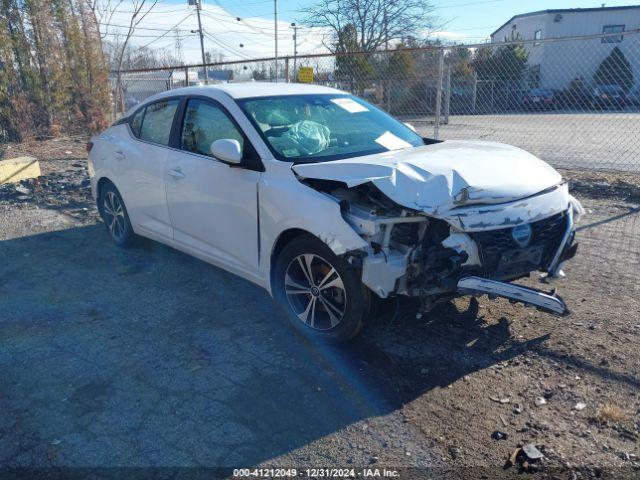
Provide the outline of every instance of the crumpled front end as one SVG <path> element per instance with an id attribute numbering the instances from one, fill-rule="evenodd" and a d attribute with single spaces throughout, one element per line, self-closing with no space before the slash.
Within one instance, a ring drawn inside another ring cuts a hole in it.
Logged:
<path id="1" fill-rule="evenodd" d="M 340 203 L 343 218 L 368 244 L 362 252 L 349 252 L 361 265 L 363 283 L 383 299 L 391 295 L 403 295 L 423 298 L 425 304 L 433 303 L 436 299 L 463 293 L 484 293 L 506 297 L 513 301 L 531 302 L 532 293 L 520 299 L 523 292 L 510 286 L 500 293 L 499 284 L 529 275 L 533 271 L 545 272 L 551 279 L 560 276 L 562 263 L 575 255 L 577 246 L 574 242 L 574 222 L 583 211 L 578 201 L 569 195 L 566 183 L 560 183 L 537 194 L 507 203 L 461 206 L 447 210 L 441 215 L 406 208 L 392 201 L 371 183 L 349 188 L 340 183 L 306 179 L 305 183 L 330 195 Z M 540 293 L 540 307 L 545 309 L 550 300 Z M 546 310 L 556 313 L 564 309 L 557 305 Z M 490 285 L 481 279 L 494 281 Z M 472 282 L 471 277 L 479 280 Z"/>

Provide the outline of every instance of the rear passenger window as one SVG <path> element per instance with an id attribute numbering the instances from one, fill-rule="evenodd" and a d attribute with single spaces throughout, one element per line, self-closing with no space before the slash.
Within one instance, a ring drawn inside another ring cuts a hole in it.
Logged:
<path id="1" fill-rule="evenodd" d="M 145 108 L 142 108 L 136 112 L 131 120 L 130 125 L 130 127 L 134 135 L 134 136 L 139 137 L 140 135 L 140 131 L 144 114 Z"/>
<path id="2" fill-rule="evenodd" d="M 178 106 L 179 100 L 175 99 L 174 100 L 160 101 L 147 106 L 145 112 L 140 131 L 139 139 L 144 140 L 162 145 L 169 145 L 171 129 L 175 112 Z"/>

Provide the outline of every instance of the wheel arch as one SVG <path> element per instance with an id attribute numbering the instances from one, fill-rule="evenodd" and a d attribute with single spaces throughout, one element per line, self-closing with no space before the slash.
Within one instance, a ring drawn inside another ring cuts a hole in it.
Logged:
<path id="1" fill-rule="evenodd" d="M 115 188 L 115 185 L 108 177 L 104 176 L 97 181 L 96 186 L 96 193 L 95 197 L 98 210 L 101 216 L 103 215 L 102 206 L 100 200 L 102 192 L 106 185 L 112 184 Z"/>
<path id="2" fill-rule="evenodd" d="M 318 238 L 316 235 L 306 230 L 299 228 L 290 228 L 281 232 L 272 246 L 269 265 L 269 288 L 271 292 L 273 287 L 275 266 L 278 257 L 286 245 L 295 239 L 306 235 Z"/>
<path id="3" fill-rule="evenodd" d="M 284 296 L 285 290 L 279 282 L 284 282 L 284 277 L 276 278 L 275 272 L 282 272 L 281 268 L 285 267 L 284 272 L 286 276 L 286 264 L 278 265 L 278 259 L 294 242 L 301 241 L 298 250 L 293 254 L 297 255 L 301 252 L 309 252 L 320 258 L 337 270 L 344 283 L 343 289 L 350 300 L 346 301 L 342 312 L 344 315 L 336 326 L 332 325 L 326 336 L 320 337 L 314 337 L 333 342 L 340 342 L 353 338 L 363 327 L 370 308 L 370 291 L 362 284 L 359 270 L 351 264 L 344 253 L 335 253 L 321 237 L 307 230 L 296 228 L 292 228 L 282 231 L 273 246 L 270 262 L 270 286 L 271 294 L 279 304 L 290 320 L 298 314 Z M 312 247 L 309 242 L 319 243 L 324 246 L 323 250 L 337 257 L 332 260 L 316 249 L 320 246 Z M 296 328 L 305 334 L 310 332 L 301 328 L 299 322 L 300 318 L 296 318 L 292 323 Z M 303 245 L 307 242 L 307 248 Z"/>
<path id="4" fill-rule="evenodd" d="M 122 198 L 124 202 L 125 208 L 127 210 L 126 201 L 120 189 L 116 185 L 110 178 L 106 176 L 102 176 L 96 183 L 96 202 L 99 213 L 102 215 L 102 205 L 100 201 L 101 195 L 104 188 L 109 185 L 113 186 L 113 187 Z"/>

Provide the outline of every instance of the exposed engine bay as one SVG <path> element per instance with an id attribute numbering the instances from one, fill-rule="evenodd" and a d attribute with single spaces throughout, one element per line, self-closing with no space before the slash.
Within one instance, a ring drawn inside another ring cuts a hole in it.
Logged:
<path id="1" fill-rule="evenodd" d="M 362 282 L 381 298 L 398 295 L 421 297 L 425 311 L 440 298 L 449 298 L 458 294 L 484 294 L 507 297 L 511 302 L 522 302 L 556 314 L 565 314 L 566 307 L 560 298 L 540 291 L 505 283 L 528 275 L 534 271 L 546 271 L 549 278 L 561 276 L 561 263 L 575 255 L 577 244 L 573 245 L 573 207 L 530 223 L 472 232 L 464 231 L 451 222 L 399 205 L 390 199 L 371 183 L 365 183 L 349 188 L 343 183 L 330 180 L 304 179 L 303 183 L 334 198 L 339 204 L 343 219 L 369 244 L 365 251 L 349 252 L 350 261 L 362 267 Z"/>

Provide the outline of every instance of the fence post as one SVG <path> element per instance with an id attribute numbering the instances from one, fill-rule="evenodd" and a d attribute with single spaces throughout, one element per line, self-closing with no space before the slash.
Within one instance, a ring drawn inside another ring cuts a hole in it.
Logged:
<path id="1" fill-rule="evenodd" d="M 439 53 L 438 76 L 437 82 L 436 101 L 435 115 L 434 126 L 434 138 L 437 139 L 439 138 L 439 129 L 441 113 L 442 105 L 443 76 L 444 70 L 444 48 L 440 46 Z"/>
<path id="2" fill-rule="evenodd" d="M 494 89 L 494 81 L 492 78 L 491 83 L 491 113 L 494 113 L 495 109 Z"/>
<path id="3" fill-rule="evenodd" d="M 185 79 L 184 86 L 187 87 L 189 86 L 189 70 L 188 66 L 185 66 L 184 69 Z"/>
<path id="4" fill-rule="evenodd" d="M 451 92 L 451 65 L 449 64 L 447 68 L 447 73 L 445 90 L 444 113 L 444 123 L 447 124 L 449 123 L 450 106 Z"/>
<path id="5" fill-rule="evenodd" d="M 476 71 L 474 71 L 473 74 L 473 79 L 472 100 L 472 111 L 475 115 L 476 112 L 477 100 L 477 86 L 478 80 Z"/>
<path id="6" fill-rule="evenodd" d="M 289 56 L 285 57 L 285 70 L 284 74 L 285 82 L 288 83 L 290 82 L 289 73 Z"/>

